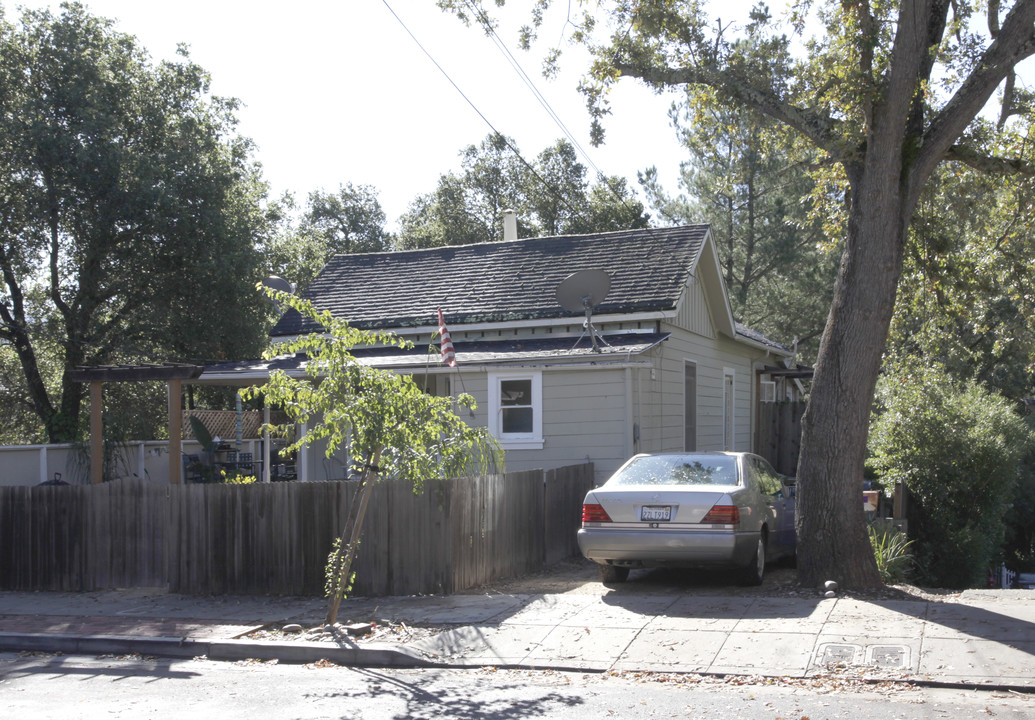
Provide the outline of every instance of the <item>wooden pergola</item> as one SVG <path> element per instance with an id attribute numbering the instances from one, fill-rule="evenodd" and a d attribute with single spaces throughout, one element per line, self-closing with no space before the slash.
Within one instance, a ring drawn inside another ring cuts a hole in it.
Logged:
<path id="1" fill-rule="evenodd" d="M 99 483 L 103 482 L 103 425 L 102 418 L 103 382 L 150 381 L 166 381 L 168 386 L 169 442 L 169 482 L 177 484 L 181 482 L 182 388 L 183 381 L 197 379 L 202 373 L 204 366 L 190 364 L 165 363 L 154 364 L 78 367 L 69 372 L 71 381 L 90 384 L 90 483 Z"/>

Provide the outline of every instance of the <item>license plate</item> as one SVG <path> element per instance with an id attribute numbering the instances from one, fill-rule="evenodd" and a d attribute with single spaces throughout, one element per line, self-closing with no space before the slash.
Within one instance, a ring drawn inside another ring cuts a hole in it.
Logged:
<path id="1" fill-rule="evenodd" d="M 671 506 L 641 506 L 641 521 L 670 521 L 671 517 Z"/>

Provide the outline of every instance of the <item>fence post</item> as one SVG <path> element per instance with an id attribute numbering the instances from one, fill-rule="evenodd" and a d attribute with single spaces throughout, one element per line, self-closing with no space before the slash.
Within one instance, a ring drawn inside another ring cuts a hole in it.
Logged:
<path id="1" fill-rule="evenodd" d="M 182 428 L 182 407 L 181 388 L 182 382 L 179 378 L 168 379 L 169 463 L 169 484 L 178 484 L 182 483 L 182 467 L 181 450 Z"/>
<path id="2" fill-rule="evenodd" d="M 90 482 L 97 485 L 103 481 L 103 456 L 102 383 L 95 380 L 90 382 L 89 389 L 91 406 L 90 429 Z"/>

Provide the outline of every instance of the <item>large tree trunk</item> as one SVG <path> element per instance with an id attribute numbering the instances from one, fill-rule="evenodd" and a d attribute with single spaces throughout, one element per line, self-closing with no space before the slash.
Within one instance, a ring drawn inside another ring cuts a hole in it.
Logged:
<path id="1" fill-rule="evenodd" d="M 901 154 L 888 147 L 884 153 L 873 147 L 864 166 L 850 171 L 852 193 L 846 245 L 835 288 L 835 295 L 819 351 L 812 390 L 803 425 L 798 494 L 799 580 L 805 586 L 815 586 L 832 579 L 845 587 L 864 588 L 879 586 L 881 581 L 866 532 L 862 498 L 863 470 L 872 400 L 892 316 L 911 207 L 904 187 Z"/>

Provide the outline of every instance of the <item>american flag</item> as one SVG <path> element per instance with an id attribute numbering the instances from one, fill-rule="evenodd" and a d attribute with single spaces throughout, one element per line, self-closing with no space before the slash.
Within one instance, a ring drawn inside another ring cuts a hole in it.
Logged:
<path id="1" fill-rule="evenodd" d="M 442 362 L 451 367 L 456 367 L 455 350 L 441 310 L 439 307 L 438 312 L 438 317 Z"/>

